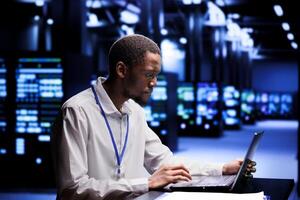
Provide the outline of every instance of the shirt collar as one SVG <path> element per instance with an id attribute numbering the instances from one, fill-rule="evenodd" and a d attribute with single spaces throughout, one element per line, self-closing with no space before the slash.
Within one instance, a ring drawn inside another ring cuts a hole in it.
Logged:
<path id="1" fill-rule="evenodd" d="M 105 113 L 109 115 L 112 114 L 116 114 L 120 115 L 121 114 L 117 108 L 115 106 L 111 100 L 109 96 L 104 88 L 102 84 L 106 79 L 107 78 L 102 77 L 98 77 L 95 87 L 96 93 L 102 106 Z M 131 114 L 131 112 L 129 100 L 127 100 L 122 106 L 121 108 L 122 114 Z"/>

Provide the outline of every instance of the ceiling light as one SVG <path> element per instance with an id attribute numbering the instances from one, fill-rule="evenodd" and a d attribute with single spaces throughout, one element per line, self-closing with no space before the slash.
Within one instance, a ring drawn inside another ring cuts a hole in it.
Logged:
<path id="1" fill-rule="evenodd" d="M 86 3 L 86 7 L 89 7 L 87 8 L 92 7 L 92 2 L 93 4 L 92 0 L 87 0 Z"/>
<path id="2" fill-rule="evenodd" d="M 34 18 L 35 21 L 39 21 L 40 17 L 39 15 L 35 15 Z"/>
<path id="3" fill-rule="evenodd" d="M 186 5 L 191 5 L 192 4 L 192 0 L 182 0 L 183 4 Z"/>
<path id="4" fill-rule="evenodd" d="M 123 10 L 120 14 L 120 19 L 123 23 L 130 24 L 134 24 L 138 22 L 139 20 L 139 19 L 138 15 L 134 13 L 127 10 Z"/>
<path id="5" fill-rule="evenodd" d="M 287 22 L 283 22 L 282 24 L 282 28 L 286 31 L 289 31 L 290 30 L 290 26 Z"/>
<path id="6" fill-rule="evenodd" d="M 134 13 L 139 14 L 141 13 L 141 9 L 135 5 L 130 3 L 128 3 L 126 7 L 126 9 Z"/>
<path id="7" fill-rule="evenodd" d="M 240 17 L 241 16 L 237 13 L 230 13 L 229 15 L 228 13 L 228 18 L 235 19 L 239 19 Z"/>
<path id="8" fill-rule="evenodd" d="M 44 4 L 44 0 L 36 0 L 35 2 L 36 6 L 42 7 Z"/>
<path id="9" fill-rule="evenodd" d="M 274 5 L 274 7 L 273 8 L 277 16 L 283 16 L 283 10 L 281 6 L 279 5 Z"/>
<path id="10" fill-rule="evenodd" d="M 224 13 L 217 5 L 212 2 L 208 1 L 210 2 L 207 2 L 208 10 L 206 16 L 205 23 L 204 21 L 205 25 L 210 26 L 225 26 L 226 24 L 226 18 Z"/>
<path id="11" fill-rule="evenodd" d="M 168 34 L 168 30 L 164 28 L 162 29 L 161 30 L 161 34 L 163 35 L 167 35 Z"/>
<path id="12" fill-rule="evenodd" d="M 93 13 L 88 13 L 88 21 L 86 23 L 87 27 L 99 27 L 101 24 L 98 19 L 97 15 Z"/>
<path id="13" fill-rule="evenodd" d="M 215 2 L 218 6 L 222 7 L 226 5 L 225 4 L 223 0 L 216 0 Z"/>
<path id="14" fill-rule="evenodd" d="M 290 40 L 294 40 L 294 35 L 292 33 L 288 33 L 287 36 L 288 39 Z"/>
<path id="15" fill-rule="evenodd" d="M 95 0 L 95 2 L 94 0 L 91 7 L 94 8 L 101 8 L 102 6 L 101 2 L 99 0 Z"/>
<path id="16" fill-rule="evenodd" d="M 54 23 L 53 19 L 49 18 L 48 20 L 47 18 L 47 23 L 48 25 L 52 25 Z"/>
<path id="17" fill-rule="evenodd" d="M 126 33 L 124 34 L 128 35 L 134 34 L 134 29 L 124 24 L 121 26 L 121 29 Z"/>
<path id="18" fill-rule="evenodd" d="M 185 37 L 181 37 L 179 40 L 180 43 L 182 44 L 186 44 L 187 43 L 187 39 Z"/>
<path id="19" fill-rule="evenodd" d="M 193 0 L 193 4 L 200 4 L 202 0 Z"/>
<path id="20" fill-rule="evenodd" d="M 292 48 L 297 49 L 298 49 L 298 44 L 295 42 L 291 42 L 291 44 Z"/>
<path id="21" fill-rule="evenodd" d="M 243 28 L 242 27 L 242 31 L 244 31 L 248 33 L 253 33 L 254 32 L 253 28 L 247 27 Z"/>

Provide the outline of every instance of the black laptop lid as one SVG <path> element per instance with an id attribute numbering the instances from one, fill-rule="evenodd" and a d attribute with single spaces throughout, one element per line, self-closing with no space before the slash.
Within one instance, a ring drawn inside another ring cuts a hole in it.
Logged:
<path id="1" fill-rule="evenodd" d="M 243 162 L 232 185 L 230 189 L 231 192 L 236 186 L 240 180 L 242 180 L 243 177 L 246 172 L 247 166 L 247 165 L 249 162 L 249 161 L 253 160 L 254 154 L 257 148 L 259 142 L 264 132 L 265 131 L 260 131 L 262 132 L 255 132 L 252 140 L 250 146 L 249 146 Z"/>

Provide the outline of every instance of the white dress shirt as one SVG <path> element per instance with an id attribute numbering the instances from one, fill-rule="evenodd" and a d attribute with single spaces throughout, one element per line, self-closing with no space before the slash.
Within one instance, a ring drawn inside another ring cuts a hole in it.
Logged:
<path id="1" fill-rule="evenodd" d="M 131 99 L 125 102 L 121 108 L 121 112 L 117 110 L 102 85 L 103 79 L 99 77 L 94 87 L 111 128 L 119 153 L 123 147 L 125 139 L 127 124 L 127 114 L 129 117 L 129 127 L 128 140 L 121 166 L 121 177 L 117 177 L 116 173 L 117 167 L 117 160 L 109 132 L 103 116 L 97 104 L 91 88 L 85 90 L 67 100 L 62 107 L 62 121 L 55 126 L 53 139 L 55 146 L 55 162 L 57 175 L 58 193 L 58 199 L 101 199 L 114 193 L 116 194 L 121 191 L 136 195 L 144 193 L 148 191 L 148 178 L 145 174 L 145 169 L 151 174 L 157 170 L 162 164 L 169 164 L 182 163 L 183 161 L 175 157 L 169 149 L 169 148 L 162 144 L 159 138 L 147 125 L 143 108 Z M 218 164 L 207 164 L 188 161 L 184 161 L 184 165 L 189 169 L 192 175 L 222 175 L 222 165 Z"/>

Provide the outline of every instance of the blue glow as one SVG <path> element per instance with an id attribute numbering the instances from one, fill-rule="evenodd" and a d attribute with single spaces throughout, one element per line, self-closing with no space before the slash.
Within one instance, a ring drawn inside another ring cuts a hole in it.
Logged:
<path id="1" fill-rule="evenodd" d="M 236 100 L 232 99 L 229 99 L 225 101 L 225 105 L 229 107 L 231 107 L 237 105 L 238 102 Z"/>
<path id="2" fill-rule="evenodd" d="M 7 150 L 3 148 L 0 149 L 0 154 L 5 155 L 3 154 L 7 154 Z"/>
<path id="3" fill-rule="evenodd" d="M 150 114 L 152 113 L 151 106 L 150 105 L 146 105 L 145 107 L 144 105 L 144 110 L 146 118 L 146 121 L 152 121 L 153 119 L 152 115 Z"/>
<path id="4" fill-rule="evenodd" d="M 62 61 L 60 58 L 50 57 L 49 58 L 43 57 L 33 57 L 27 58 L 23 57 L 23 58 L 18 59 L 18 67 L 16 70 L 16 80 L 17 84 L 16 95 L 16 101 L 17 105 L 16 112 L 16 132 L 22 134 L 50 134 L 51 130 L 51 124 L 55 119 L 61 105 L 63 96 L 63 76 Z M 49 140 L 42 137 L 37 139 L 41 142 Z"/>
<path id="5" fill-rule="evenodd" d="M 5 59 L 1 58 L 0 59 L 0 133 L 4 132 L 6 131 L 7 121 L 7 114 L 6 114 L 4 102 L 6 101 L 7 95 L 7 87 L 6 72 L 7 74 Z"/>
<path id="6" fill-rule="evenodd" d="M 160 87 L 158 86 L 154 88 L 153 91 L 151 98 L 154 100 L 167 100 L 167 88 L 165 87 Z"/>
<path id="7" fill-rule="evenodd" d="M 226 126 L 239 126 L 240 124 L 240 111 L 241 107 L 240 98 L 240 92 L 233 86 L 224 86 L 223 89 L 223 112 L 222 114 L 224 122 Z"/>
<path id="8" fill-rule="evenodd" d="M 293 95 L 290 93 L 268 93 L 264 92 L 262 93 L 258 93 L 256 100 L 256 110 L 260 118 L 269 119 L 275 118 L 278 119 L 282 119 L 291 118 L 296 114 L 292 111 L 294 110 L 293 105 Z"/>
<path id="9" fill-rule="evenodd" d="M 186 129 L 186 124 L 185 123 L 181 123 L 180 126 L 181 129 Z"/>
<path id="10" fill-rule="evenodd" d="M 16 138 L 16 154 L 19 155 L 24 155 L 25 153 L 25 139 L 21 138 Z"/>
<path id="11" fill-rule="evenodd" d="M 284 12 L 283 14 L 283 10 L 281 6 L 279 5 L 274 5 L 274 7 L 273 8 L 277 16 L 281 17 L 282 15 L 283 17 Z"/>
<path id="12" fill-rule="evenodd" d="M 290 30 L 290 26 L 289 23 L 285 22 L 282 23 L 282 27 L 285 31 L 289 31 Z"/>
<path id="13" fill-rule="evenodd" d="M 167 135 L 167 130 L 163 129 L 162 131 L 161 129 L 161 133 L 160 131 L 161 135 Z"/>
<path id="14" fill-rule="evenodd" d="M 151 124 L 150 125 L 153 127 L 157 127 L 161 124 L 157 121 L 153 121 L 149 123 Z"/>
<path id="15" fill-rule="evenodd" d="M 235 125 L 239 123 L 239 120 L 234 118 L 226 118 L 225 120 L 225 124 L 228 125 Z"/>
<path id="16" fill-rule="evenodd" d="M 128 24 L 136 24 L 139 20 L 139 16 L 135 13 L 131 12 L 127 10 L 123 10 L 122 12 L 121 10 L 120 16 L 120 20 L 125 23 Z"/>
<path id="17" fill-rule="evenodd" d="M 206 14 L 205 25 L 210 26 L 225 26 L 226 24 L 226 18 L 224 13 L 217 5 L 210 1 L 207 2 L 208 10 Z"/>
<path id="18" fill-rule="evenodd" d="M 157 76 L 157 86 L 154 88 L 151 96 L 148 103 L 144 108 L 145 109 L 146 119 L 150 127 L 153 128 L 156 133 L 160 133 L 162 137 L 163 133 L 162 130 L 166 129 L 167 111 L 167 102 L 168 98 L 167 91 L 168 84 L 165 75 L 161 74 Z"/>
<path id="19" fill-rule="evenodd" d="M 233 109 L 229 109 L 225 112 L 227 112 L 228 116 L 232 117 L 236 117 L 237 115 L 237 111 Z"/>
<path id="20" fill-rule="evenodd" d="M 178 40 L 164 39 L 163 39 L 161 43 L 161 50 L 163 57 L 162 55 L 163 70 L 166 72 L 172 72 L 178 74 L 178 79 L 180 80 L 184 80 L 184 76 L 185 72 L 184 67 L 185 69 L 185 55 L 186 57 L 185 51 L 182 46 L 181 42 L 188 42 L 183 39 L 181 39 L 179 43 Z"/>
<path id="21" fill-rule="evenodd" d="M 46 74 L 50 73 L 55 74 L 60 74 L 64 71 L 61 69 L 47 69 L 31 68 L 28 68 L 24 69 L 19 69 L 15 71 L 18 73 L 25 73 L 21 75 L 20 78 L 26 77 L 28 79 L 34 79 L 35 77 L 35 73 L 42 74 Z M 28 74 L 30 75 L 27 75 Z"/>
<path id="22" fill-rule="evenodd" d="M 189 126 L 195 123 L 196 118 L 195 117 L 195 91 L 194 87 L 192 83 L 184 82 L 179 82 L 177 90 L 177 115 L 179 118 L 179 124 L 181 124 L 178 128 L 183 129 L 190 128 L 186 126 Z"/>
<path id="23" fill-rule="evenodd" d="M 19 61 L 21 63 L 57 63 L 59 64 L 63 61 L 59 58 L 20 58 Z"/>
<path id="24" fill-rule="evenodd" d="M 6 127 L 7 124 L 6 121 L 0 121 L 0 127 Z"/>
<path id="25" fill-rule="evenodd" d="M 204 127 L 206 130 L 210 129 L 210 124 L 205 124 Z"/>
<path id="26" fill-rule="evenodd" d="M 42 163 L 42 159 L 40 158 L 36 158 L 36 164 L 40 165 Z"/>

